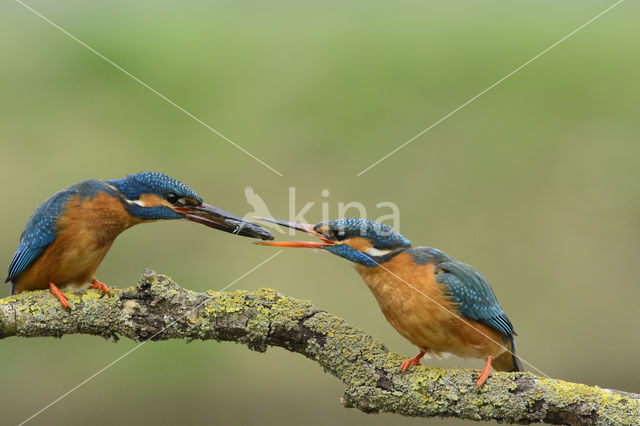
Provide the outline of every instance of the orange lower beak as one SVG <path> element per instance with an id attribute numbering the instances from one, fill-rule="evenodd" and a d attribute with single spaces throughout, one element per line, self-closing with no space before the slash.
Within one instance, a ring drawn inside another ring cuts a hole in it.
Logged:
<path id="1" fill-rule="evenodd" d="M 326 246 L 335 244 L 334 242 L 328 239 L 321 234 L 315 231 L 314 225 L 310 224 L 292 222 L 273 218 L 258 218 L 260 220 L 276 224 L 293 229 L 299 230 L 311 235 L 318 237 L 321 241 L 293 241 L 271 242 L 256 242 L 255 244 L 260 245 L 280 247 L 307 248 L 311 248 L 320 249 Z"/>
<path id="2" fill-rule="evenodd" d="M 270 246 L 279 247 L 307 248 L 316 248 L 314 249 L 322 248 L 330 244 L 324 242 L 302 241 L 284 241 L 280 242 L 255 242 L 256 245 Z"/>

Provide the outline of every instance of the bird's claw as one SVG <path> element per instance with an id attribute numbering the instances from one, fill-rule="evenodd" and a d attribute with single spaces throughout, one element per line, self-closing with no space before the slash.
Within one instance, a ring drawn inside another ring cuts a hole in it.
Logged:
<path id="1" fill-rule="evenodd" d="M 420 362 L 419 361 L 415 361 L 414 358 L 412 358 L 405 360 L 401 365 L 401 367 L 400 367 L 403 374 L 410 366 L 416 366 L 420 365 Z"/>
<path id="2" fill-rule="evenodd" d="M 92 282 L 92 285 L 88 288 L 91 289 L 97 289 L 101 290 L 104 294 L 109 294 L 110 291 L 108 287 L 103 283 L 94 278 L 91 282 Z"/>
<path id="3" fill-rule="evenodd" d="M 482 386 L 486 381 L 490 373 L 491 369 L 491 364 L 494 358 L 494 357 L 489 355 L 486 360 L 486 363 L 483 369 L 479 375 L 476 384 L 476 389 L 480 389 Z"/>
<path id="4" fill-rule="evenodd" d="M 410 358 L 406 360 L 402 363 L 400 369 L 401 367 L 402 374 L 411 366 L 417 366 L 421 365 L 420 361 L 423 356 L 424 356 L 425 352 L 420 352 L 419 354 L 412 358 Z"/>
<path id="5" fill-rule="evenodd" d="M 61 304 L 65 309 L 70 310 L 70 305 L 66 297 L 62 291 L 52 282 L 49 284 L 49 288 L 52 294 L 58 299 Z"/>

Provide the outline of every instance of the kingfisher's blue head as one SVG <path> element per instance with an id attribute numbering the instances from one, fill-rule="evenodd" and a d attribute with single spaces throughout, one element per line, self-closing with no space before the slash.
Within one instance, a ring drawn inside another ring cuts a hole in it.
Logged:
<path id="1" fill-rule="evenodd" d="M 121 179 L 106 181 L 107 185 L 117 194 L 127 210 L 131 215 L 143 220 L 188 219 L 222 231 L 264 239 L 273 239 L 273 235 L 259 226 L 240 217 L 207 204 L 203 202 L 202 198 L 192 189 L 183 183 L 165 174 L 156 172 L 142 172 L 129 175 Z"/>
<path id="2" fill-rule="evenodd" d="M 144 220 L 180 219 L 184 218 L 184 214 L 176 210 L 176 205 L 199 205 L 203 203 L 202 198 L 193 190 L 181 182 L 167 175 L 156 172 L 142 172 L 131 174 L 121 179 L 106 181 L 111 186 L 122 196 L 122 200 L 130 214 Z"/>
<path id="3" fill-rule="evenodd" d="M 258 243 L 264 245 L 284 247 L 321 248 L 350 261 L 369 267 L 375 267 L 391 258 L 397 254 L 411 247 L 410 241 L 387 225 L 369 220 L 356 218 L 347 218 L 321 222 L 315 225 L 296 223 L 281 220 L 264 218 L 263 220 L 305 232 L 318 237 L 321 241 L 301 242 L 303 241 Z"/>

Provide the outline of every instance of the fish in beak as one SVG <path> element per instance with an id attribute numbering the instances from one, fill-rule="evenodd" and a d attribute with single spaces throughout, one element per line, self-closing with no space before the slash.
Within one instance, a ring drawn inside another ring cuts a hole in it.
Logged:
<path id="1" fill-rule="evenodd" d="M 194 205 L 174 207 L 174 210 L 184 215 L 186 219 L 193 221 L 218 230 L 238 235 L 266 240 L 274 240 L 274 234 L 256 224 L 238 216 L 205 203 L 202 203 L 198 205 Z"/>

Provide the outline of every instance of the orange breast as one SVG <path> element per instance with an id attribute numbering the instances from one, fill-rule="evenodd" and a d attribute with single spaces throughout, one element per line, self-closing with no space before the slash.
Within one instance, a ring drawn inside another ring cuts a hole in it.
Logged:
<path id="1" fill-rule="evenodd" d="M 76 197 L 70 198 L 65 211 L 58 221 L 58 229 L 55 240 L 47 247 L 37 260 L 21 273 L 16 282 L 14 290 L 18 293 L 28 290 L 48 288 L 51 281 L 60 287 L 80 287 L 90 282 L 117 235 L 129 227 L 142 221 L 129 215 L 120 201 L 109 196 L 103 192 L 99 192 L 93 199 Z"/>
<path id="2" fill-rule="evenodd" d="M 400 334 L 426 353 L 453 353 L 460 356 L 483 358 L 489 355 L 496 356 L 505 351 L 502 334 L 479 322 L 459 316 L 457 309 L 445 292 L 443 287 L 435 281 L 434 264 L 416 265 L 411 254 L 401 253 L 383 265 L 373 268 L 369 268 L 359 265 L 355 267 L 376 298 L 383 313 L 388 321 Z"/>

